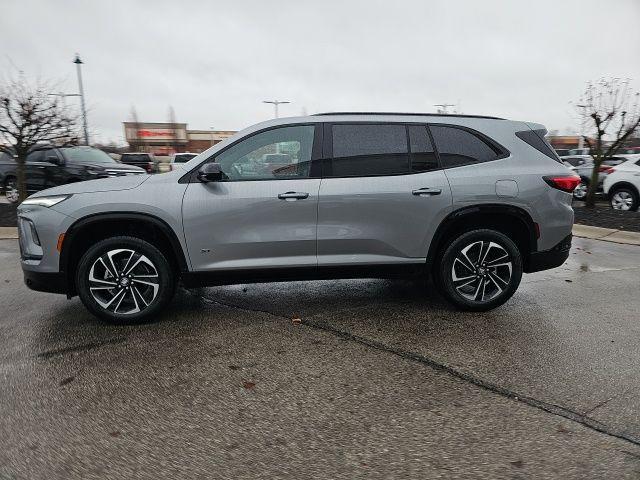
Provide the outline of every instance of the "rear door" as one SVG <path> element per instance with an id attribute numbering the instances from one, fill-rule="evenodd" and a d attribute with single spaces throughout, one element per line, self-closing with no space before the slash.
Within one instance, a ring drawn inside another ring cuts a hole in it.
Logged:
<path id="1" fill-rule="evenodd" d="M 425 260 L 430 242 L 437 227 L 450 210 L 452 201 L 450 188 L 446 177 L 440 167 L 426 126 L 421 124 L 407 125 L 403 124 L 343 123 L 325 126 L 323 177 L 320 189 L 318 211 L 318 266 L 343 265 L 421 263 Z"/>
<path id="2" fill-rule="evenodd" d="M 36 150 L 29 153 L 26 158 L 25 167 L 27 190 L 31 192 L 42 190 L 46 188 L 47 169 L 48 165 L 45 159 L 45 150 Z"/>

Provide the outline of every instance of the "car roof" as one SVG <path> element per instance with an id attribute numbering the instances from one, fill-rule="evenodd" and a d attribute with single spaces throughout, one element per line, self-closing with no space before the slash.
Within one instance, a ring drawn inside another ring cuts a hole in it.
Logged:
<path id="1" fill-rule="evenodd" d="M 441 117 L 478 118 L 501 120 L 506 120 L 503 118 L 493 116 L 477 115 L 457 114 L 435 113 L 422 113 L 400 112 L 324 112 L 311 115 L 314 116 L 338 116 L 342 115 L 351 116 L 394 116 L 418 116 Z"/>

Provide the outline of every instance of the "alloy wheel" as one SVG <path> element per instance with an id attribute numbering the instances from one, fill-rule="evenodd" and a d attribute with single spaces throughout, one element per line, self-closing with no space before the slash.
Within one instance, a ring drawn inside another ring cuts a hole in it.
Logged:
<path id="1" fill-rule="evenodd" d="M 11 181 L 10 180 L 5 187 L 5 195 L 7 200 L 11 203 L 16 203 L 19 199 L 19 194 L 17 186 L 15 182 Z"/>
<path id="2" fill-rule="evenodd" d="M 89 271 L 89 290 L 94 300 L 104 309 L 118 315 L 126 315 L 138 313 L 147 308 L 157 298 L 160 287 L 160 280 L 157 268 L 148 257 L 132 249 L 114 249 L 106 252 L 94 261 Z"/>
<path id="3" fill-rule="evenodd" d="M 633 197 L 631 193 L 626 191 L 619 191 L 612 196 L 611 203 L 612 208 L 618 210 L 630 210 L 632 206 L 633 202 Z"/>
<path id="4" fill-rule="evenodd" d="M 582 182 L 574 189 L 573 194 L 574 198 L 581 200 L 585 198 L 587 194 L 587 192 L 588 186 L 583 182 Z"/>
<path id="5" fill-rule="evenodd" d="M 503 292 L 509 285 L 513 270 L 512 260 L 508 252 L 498 243 L 491 241 L 476 241 L 461 249 L 454 259 L 451 270 L 453 285 L 458 294 L 468 300 L 479 302 L 487 302 L 495 298 Z"/>

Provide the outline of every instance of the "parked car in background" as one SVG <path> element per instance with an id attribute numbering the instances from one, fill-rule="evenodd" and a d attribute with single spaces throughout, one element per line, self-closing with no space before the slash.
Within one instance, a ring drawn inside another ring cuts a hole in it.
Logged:
<path id="1" fill-rule="evenodd" d="M 124 164 L 130 165 L 142 168 L 148 173 L 155 173 L 156 169 L 156 163 L 153 154 L 147 153 L 142 153 L 138 152 L 136 153 L 125 153 L 121 154 L 120 158 L 120 162 Z"/>
<path id="2" fill-rule="evenodd" d="M 65 147 L 40 146 L 35 148 L 28 154 L 25 165 L 26 185 L 28 194 L 59 185 L 100 178 L 106 178 L 127 175 L 146 174 L 145 170 L 134 166 L 124 165 L 116 161 L 103 151 L 87 146 Z M 18 202 L 17 175 L 17 164 L 10 154 L 5 154 L 0 157 L 0 185 L 5 193 L 7 200 L 11 202 Z"/>
<path id="3" fill-rule="evenodd" d="M 571 168 L 574 172 L 580 176 L 581 182 L 573 192 L 573 196 L 578 200 L 582 200 L 586 198 L 588 187 L 591 181 L 591 177 L 594 166 L 593 158 L 587 155 L 562 157 L 563 163 Z M 626 158 L 617 156 L 603 161 L 598 171 L 598 179 L 597 192 L 601 192 L 604 179 L 613 171 L 613 167 L 624 162 Z"/>
<path id="4" fill-rule="evenodd" d="M 608 195 L 609 201 L 612 208 L 618 210 L 624 210 L 637 211 L 640 205 L 640 154 L 628 155 L 625 162 L 614 167 L 612 172 L 605 178 L 603 185 L 604 193 Z"/>
<path id="5" fill-rule="evenodd" d="M 574 217 L 571 192 L 579 182 L 544 139 L 545 128 L 538 124 L 467 115 L 348 113 L 277 119 L 252 126 L 185 164 L 174 164 L 174 171 L 144 179 L 108 180 L 58 187 L 30 198 L 18 208 L 21 263 L 26 284 L 33 289 L 79 296 L 91 313 L 114 323 L 133 322 L 154 317 L 164 310 L 180 283 L 186 287 L 254 282 L 343 278 L 435 277 L 434 285 L 460 309 L 483 311 L 502 305 L 515 293 L 523 274 L 560 266 L 569 257 Z"/>
<path id="6" fill-rule="evenodd" d="M 177 153 L 172 156 L 170 160 L 170 170 L 174 170 L 174 164 L 179 163 L 185 163 L 192 159 L 193 158 L 199 154 L 195 153 L 187 152 L 183 152 L 181 153 Z"/>

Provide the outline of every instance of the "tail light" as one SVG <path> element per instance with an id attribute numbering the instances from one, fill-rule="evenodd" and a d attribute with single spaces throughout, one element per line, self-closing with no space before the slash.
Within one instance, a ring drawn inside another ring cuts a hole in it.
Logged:
<path id="1" fill-rule="evenodd" d="M 600 173 L 604 173 L 609 174 L 611 173 L 616 169 L 612 166 L 600 166 L 598 170 Z"/>
<path id="2" fill-rule="evenodd" d="M 148 173 L 152 173 L 153 169 L 153 164 L 152 162 L 148 162 L 147 167 L 146 169 Z"/>
<path id="3" fill-rule="evenodd" d="M 561 176 L 547 176 L 543 177 L 544 181 L 553 188 L 569 193 L 572 193 L 575 188 L 582 182 L 579 176 L 569 175 L 563 175 Z"/>

